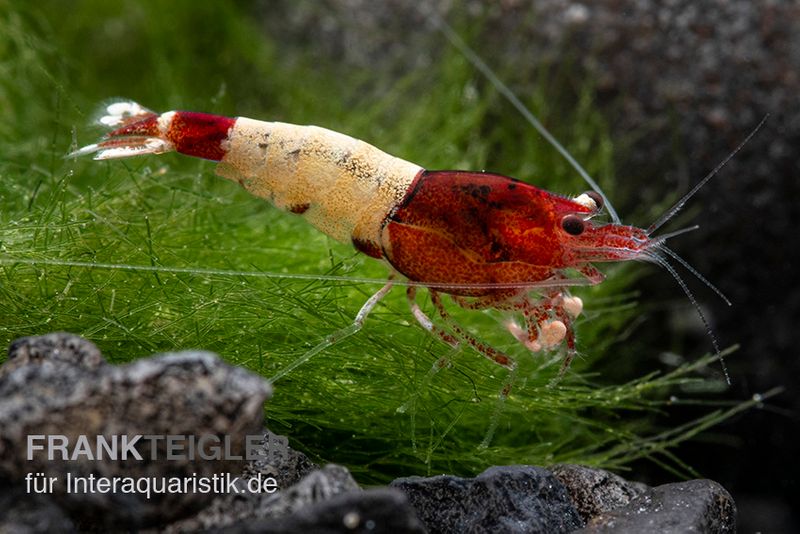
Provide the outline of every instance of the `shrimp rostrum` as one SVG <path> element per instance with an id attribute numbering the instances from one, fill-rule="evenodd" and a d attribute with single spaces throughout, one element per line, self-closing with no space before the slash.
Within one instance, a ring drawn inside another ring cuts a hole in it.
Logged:
<path id="1" fill-rule="evenodd" d="M 430 170 L 387 154 L 362 141 L 322 128 L 182 111 L 158 114 L 129 101 L 108 105 L 100 122 L 113 129 L 97 143 L 77 150 L 73 155 L 93 154 L 99 160 L 174 152 L 218 162 L 216 173 L 239 184 L 249 192 L 303 218 L 334 239 L 352 243 L 357 250 L 388 265 L 392 273 L 386 285 L 367 301 L 354 322 L 356 330 L 399 276 L 408 280 L 407 294 L 411 310 L 420 325 L 454 347 L 465 343 L 497 364 L 512 370 L 517 365 L 508 355 L 477 339 L 450 316 L 441 297 L 447 293 L 458 306 L 469 309 L 498 309 L 518 318 L 505 323 L 509 333 L 532 352 L 567 345 L 561 373 L 567 368 L 576 351 L 573 322 L 583 309 L 581 300 L 568 294 L 571 286 L 601 283 L 603 276 L 592 263 L 646 259 L 664 266 L 688 290 L 669 264 L 666 255 L 689 267 L 663 243 L 678 232 L 651 238 L 651 233 L 680 208 L 688 195 L 647 230 L 621 224 L 596 222 L 593 218 L 603 210 L 603 195 L 593 191 L 569 199 L 510 177 L 482 172 Z M 426 287 L 441 321 L 433 322 L 416 303 L 417 287 Z"/>

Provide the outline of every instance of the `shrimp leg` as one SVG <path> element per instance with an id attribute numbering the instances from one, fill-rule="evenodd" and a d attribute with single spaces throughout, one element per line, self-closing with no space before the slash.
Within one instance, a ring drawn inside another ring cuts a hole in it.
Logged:
<path id="1" fill-rule="evenodd" d="M 416 286 L 411 285 L 406 289 L 407 297 L 412 314 L 422 327 L 438 337 L 453 348 L 448 353 L 437 360 L 426 374 L 422 382 L 408 400 L 396 409 L 397 413 L 403 414 L 410 410 L 412 450 L 417 451 L 416 435 L 415 431 L 416 425 L 416 413 L 414 409 L 415 403 L 421 392 L 427 390 L 433 377 L 443 368 L 449 366 L 452 359 L 461 350 L 461 345 L 457 339 L 443 329 L 434 324 L 432 320 L 421 309 L 416 301 Z"/>
<path id="2" fill-rule="evenodd" d="M 504 367 L 510 371 L 499 394 L 491 416 L 489 426 L 480 446 L 484 448 L 488 447 L 496 431 L 505 401 L 508 397 L 516 379 L 517 363 L 504 353 L 479 340 L 469 333 L 455 321 L 445 308 L 439 292 L 429 288 L 433 305 L 454 335 L 439 327 L 422 311 L 416 301 L 416 287 L 410 286 L 407 291 L 407 295 L 412 313 L 421 325 L 430 332 L 435 334 L 446 343 L 457 348 L 459 344 L 458 340 L 466 342 L 482 355 L 495 363 Z M 425 384 L 429 383 L 433 375 L 448 364 L 448 356 L 439 359 L 428 374 L 426 375 Z M 397 411 L 404 412 L 415 399 L 413 396 L 410 400 L 400 407 Z"/>
<path id="3" fill-rule="evenodd" d="M 504 353 L 479 340 L 464 330 L 451 316 L 445 309 L 439 293 L 431 289 L 431 298 L 434 305 L 441 317 L 456 334 L 463 339 L 482 355 L 509 370 L 509 372 L 497 397 L 486 433 L 479 446 L 481 448 L 487 448 L 491 442 L 498 426 L 505 403 L 516 380 L 517 370 L 517 363 Z"/>
<path id="4" fill-rule="evenodd" d="M 273 383 L 307 362 L 314 356 L 320 352 L 361 330 L 366 319 L 369 314 L 374 308 L 389 292 L 392 288 L 394 284 L 394 273 L 392 273 L 385 284 L 364 303 L 352 323 L 348 326 L 330 334 L 322 341 L 285 367 L 276 373 L 270 380 Z"/>
<path id="5" fill-rule="evenodd" d="M 532 301 L 530 296 L 524 292 L 505 296 L 491 295 L 470 300 L 456 295 L 451 298 L 462 308 L 472 310 L 488 309 L 490 308 L 521 313 L 525 321 L 525 328 L 520 327 L 512 318 L 506 324 L 508 331 L 531 352 L 537 352 L 554 347 L 566 340 L 567 352 L 559 372 L 558 379 L 563 376 L 575 355 L 575 338 L 572 322 L 582 311 L 583 304 L 580 298 L 571 296 L 564 287 L 555 287 L 546 291 L 542 291 L 542 297 L 537 301 Z"/>
<path id="6" fill-rule="evenodd" d="M 455 335 L 465 341 L 483 356 L 500 365 L 510 370 L 516 369 L 516 362 L 504 353 L 479 340 L 473 336 L 457 323 L 446 310 L 441 299 L 440 292 L 430 289 L 431 299 L 437 311 L 442 318 L 448 325 Z"/>

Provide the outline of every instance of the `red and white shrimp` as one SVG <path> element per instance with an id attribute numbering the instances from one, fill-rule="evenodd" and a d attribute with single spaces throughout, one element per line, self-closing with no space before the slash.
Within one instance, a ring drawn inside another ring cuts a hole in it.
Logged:
<path id="1" fill-rule="evenodd" d="M 647 230 L 617 223 L 602 224 L 591 219 L 603 209 L 604 197 L 595 190 L 570 199 L 505 176 L 482 172 L 430 170 L 387 154 L 365 142 L 322 128 L 182 111 L 157 114 L 131 101 L 108 105 L 100 122 L 114 129 L 98 142 L 75 151 L 74 156 L 93 154 L 100 160 L 174 152 L 219 162 L 216 173 L 239 184 L 253 194 L 303 218 L 334 239 L 351 243 L 360 251 L 387 264 L 392 272 L 387 283 L 363 306 L 350 329 L 334 335 L 311 354 L 360 328 L 369 312 L 390 289 L 397 274 L 408 279 L 407 297 L 414 317 L 425 328 L 453 346 L 465 342 L 495 363 L 512 370 L 517 366 L 508 355 L 478 340 L 452 319 L 440 296 L 448 293 L 459 306 L 469 309 L 493 308 L 517 313 L 524 325 L 509 321 L 506 328 L 532 352 L 567 345 L 561 373 L 566 369 L 575 353 L 574 319 L 581 313 L 582 301 L 568 293 L 569 286 L 601 283 L 603 276 L 592 263 L 631 260 L 653 261 L 668 269 L 691 298 L 691 294 L 664 257 L 668 256 L 689 267 L 663 244 L 666 239 L 683 231 L 651 238 L 652 232 L 672 216 L 711 175 Z M 417 285 L 426 287 L 445 327 L 438 327 L 416 303 Z"/>

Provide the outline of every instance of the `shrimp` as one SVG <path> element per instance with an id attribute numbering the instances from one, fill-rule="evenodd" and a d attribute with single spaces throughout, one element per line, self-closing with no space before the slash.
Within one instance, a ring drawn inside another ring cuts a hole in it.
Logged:
<path id="1" fill-rule="evenodd" d="M 447 294 L 460 307 L 471 310 L 496 309 L 517 314 L 524 322 L 508 321 L 505 328 L 529 351 L 537 352 L 567 345 L 559 376 L 566 371 L 577 350 L 573 323 L 582 311 L 582 301 L 568 292 L 571 286 L 599 284 L 605 278 L 593 263 L 644 259 L 661 265 L 673 275 L 696 306 L 694 298 L 666 258 L 674 259 L 720 293 L 663 243 L 669 238 L 697 227 L 692 227 L 657 237 L 651 235 L 715 174 L 711 173 L 648 229 L 621 224 L 612 212 L 615 222 L 603 223 L 592 219 L 603 211 L 605 197 L 597 190 L 568 198 L 503 175 L 484 172 L 430 170 L 388 154 L 360 140 L 316 126 L 304 126 L 184 111 L 158 114 L 130 101 L 108 105 L 100 122 L 114 129 L 98 142 L 79 149 L 72 156 L 93 154 L 96 161 L 174 152 L 217 162 L 216 173 L 277 206 L 301 217 L 326 234 L 387 265 L 391 273 L 385 285 L 364 304 L 350 327 L 335 333 L 282 372 L 281 376 L 328 346 L 360 329 L 369 313 L 401 277 L 408 280 L 407 297 L 412 314 L 421 326 L 454 348 L 465 343 L 496 364 L 513 372 L 517 364 L 509 355 L 479 340 L 451 317 L 441 296 Z M 440 326 L 422 311 L 416 299 L 418 286 L 425 287 L 444 326 Z M 696 307 L 710 334 L 711 330 L 700 308 Z M 711 334 L 714 349 L 719 353 L 718 344 Z M 510 383 L 502 391 L 507 396 Z"/>

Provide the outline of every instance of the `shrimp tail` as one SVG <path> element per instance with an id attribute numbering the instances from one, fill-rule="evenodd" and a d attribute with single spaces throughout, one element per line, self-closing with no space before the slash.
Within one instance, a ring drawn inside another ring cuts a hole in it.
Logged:
<path id="1" fill-rule="evenodd" d="M 68 154 L 67 157 L 77 157 L 93 154 L 95 160 L 116 159 L 151 154 L 159 154 L 175 151 L 188 155 L 218 161 L 225 155 L 225 142 L 236 119 L 217 115 L 179 111 L 174 111 L 158 114 L 132 101 L 120 101 L 105 106 L 98 122 L 102 125 L 113 129 L 96 143 L 85 146 Z"/>
<path id="2" fill-rule="evenodd" d="M 174 146 L 161 135 L 158 126 L 158 114 L 132 101 L 120 101 L 105 105 L 97 122 L 105 127 L 112 128 L 98 143 L 88 145 L 70 153 L 67 157 L 77 157 L 94 153 L 94 160 L 100 160 L 122 158 L 146 154 L 158 154 L 174 150 Z"/>

